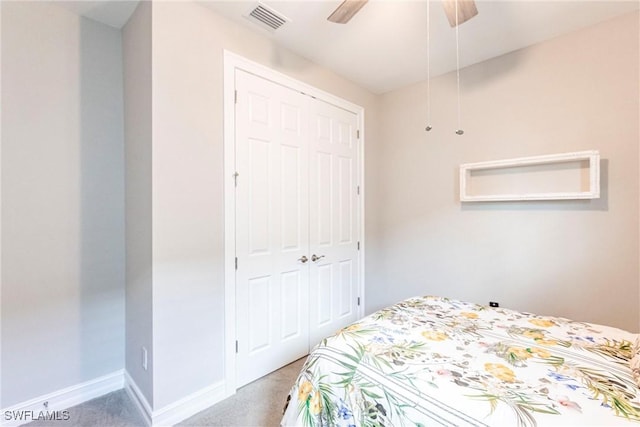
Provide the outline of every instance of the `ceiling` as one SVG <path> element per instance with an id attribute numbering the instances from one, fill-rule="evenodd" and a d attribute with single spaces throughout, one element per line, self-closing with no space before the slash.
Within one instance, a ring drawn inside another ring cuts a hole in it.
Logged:
<path id="1" fill-rule="evenodd" d="M 64 0 L 55 3 L 75 13 L 119 29 L 123 27 L 131 16 L 139 1 L 113 0 L 86 0 L 74 1 Z"/>
<path id="2" fill-rule="evenodd" d="M 296 53 L 328 68 L 375 93 L 382 93 L 423 80 L 427 74 L 427 13 L 426 0 L 370 0 L 347 25 L 329 23 L 326 19 L 342 0 L 262 0 L 266 4 L 291 20 L 276 31 L 269 31 L 244 17 L 256 5 L 257 1 L 237 0 L 199 2 L 222 15 L 273 40 Z M 611 18 L 640 8 L 639 0 L 623 1 L 544 1 L 516 0 L 500 1 L 476 0 L 479 15 L 459 27 L 461 66 L 471 65 Z M 431 75 L 435 76 L 455 69 L 455 30 L 449 27 L 440 1 L 435 0 L 430 2 L 431 18 Z M 80 13 L 118 28 L 126 22 L 137 2 L 111 0 L 67 2 L 67 7 L 83 9 Z"/>

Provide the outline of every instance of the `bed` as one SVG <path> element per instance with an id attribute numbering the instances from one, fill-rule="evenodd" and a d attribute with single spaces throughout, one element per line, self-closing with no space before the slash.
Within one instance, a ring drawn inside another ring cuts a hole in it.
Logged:
<path id="1" fill-rule="evenodd" d="M 640 422 L 640 358 L 638 344 L 639 336 L 619 329 L 560 318 L 546 317 L 500 308 L 495 308 L 438 297 L 427 296 L 409 299 L 375 313 L 341 330 L 318 345 L 308 357 L 290 393 L 282 423 L 287 426 L 630 426 Z"/>

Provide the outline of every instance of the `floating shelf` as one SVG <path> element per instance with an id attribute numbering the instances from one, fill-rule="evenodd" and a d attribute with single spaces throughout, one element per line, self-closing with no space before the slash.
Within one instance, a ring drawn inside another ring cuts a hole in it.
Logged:
<path id="1" fill-rule="evenodd" d="M 460 202 L 545 200 L 595 199 L 600 197 L 600 158 L 598 150 L 586 151 L 472 163 L 460 164 Z"/>

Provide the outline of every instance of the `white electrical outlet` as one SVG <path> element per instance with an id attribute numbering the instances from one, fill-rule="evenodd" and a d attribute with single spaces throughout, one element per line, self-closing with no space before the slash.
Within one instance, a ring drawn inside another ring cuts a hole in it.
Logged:
<path id="1" fill-rule="evenodd" d="M 148 366 L 148 355 L 147 350 L 143 345 L 141 348 L 141 358 L 142 366 L 144 370 L 147 370 Z"/>

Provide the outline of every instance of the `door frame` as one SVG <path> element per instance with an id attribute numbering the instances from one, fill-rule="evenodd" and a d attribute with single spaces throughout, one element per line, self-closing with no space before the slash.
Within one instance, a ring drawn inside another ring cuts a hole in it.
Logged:
<path id="1" fill-rule="evenodd" d="M 224 240 L 224 268 L 225 294 L 224 359 L 225 393 L 227 397 L 236 393 L 236 305 L 235 290 L 236 284 L 235 263 L 236 249 L 235 232 L 236 228 L 235 213 L 236 200 L 235 191 L 235 70 L 241 70 L 310 96 L 356 114 L 360 136 L 358 140 L 358 159 L 360 195 L 358 204 L 359 218 L 359 272 L 360 282 L 359 287 L 360 305 L 357 309 L 358 319 L 364 315 L 365 289 L 364 263 L 365 259 L 365 237 L 364 233 L 365 215 L 364 149 L 365 145 L 364 116 L 364 108 L 255 62 L 227 50 L 223 51 L 224 72 L 224 92 L 223 96 L 224 122 Z"/>

